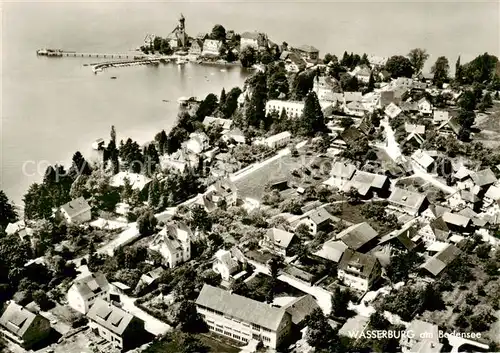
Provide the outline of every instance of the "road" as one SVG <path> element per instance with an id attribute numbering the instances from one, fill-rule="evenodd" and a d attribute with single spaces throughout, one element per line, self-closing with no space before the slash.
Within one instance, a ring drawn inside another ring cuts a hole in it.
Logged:
<path id="1" fill-rule="evenodd" d="M 427 172 L 421 168 L 415 163 L 412 163 L 412 164 L 414 175 L 419 177 L 423 179 L 432 184 L 438 188 L 450 194 L 454 194 L 458 191 L 454 188 L 449 186 L 438 180 L 432 175 Z"/>
<path id="2" fill-rule="evenodd" d="M 386 135 L 386 144 L 384 148 L 388 155 L 396 162 L 402 157 L 402 154 L 399 145 L 396 140 L 394 131 L 391 127 L 389 123 L 389 121 L 387 117 L 386 117 L 382 120 L 381 121 L 381 125 L 384 126 L 385 131 Z"/>
<path id="3" fill-rule="evenodd" d="M 121 303 L 123 304 L 122 308 L 128 312 L 139 318 L 145 322 L 145 329 L 150 332 L 156 336 L 164 334 L 168 331 L 171 330 L 171 326 L 157 319 L 136 306 L 134 303 L 135 299 L 123 294 L 120 294 Z"/>

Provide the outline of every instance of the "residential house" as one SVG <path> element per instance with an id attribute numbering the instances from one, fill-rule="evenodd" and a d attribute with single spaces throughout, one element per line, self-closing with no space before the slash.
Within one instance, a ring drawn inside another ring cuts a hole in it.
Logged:
<path id="1" fill-rule="evenodd" d="M 352 76 L 356 77 L 358 81 L 365 83 L 368 83 L 372 72 L 369 67 L 365 66 L 367 65 L 357 66 L 351 73 L 350 71 L 351 76 Z"/>
<path id="2" fill-rule="evenodd" d="M 292 324 L 302 328 L 305 318 L 312 313 L 316 309 L 320 308 L 314 297 L 310 294 L 306 294 L 293 300 L 281 308 L 287 310 L 285 311 L 291 315 Z"/>
<path id="3" fill-rule="evenodd" d="M 490 186 L 494 184 L 497 180 L 496 176 L 490 168 L 487 168 L 480 171 L 470 173 L 470 177 L 476 186 L 478 186 L 482 191 L 486 191 Z"/>
<path id="4" fill-rule="evenodd" d="M 162 169 L 166 169 L 171 168 L 175 169 L 183 173 L 188 167 L 192 168 L 197 166 L 199 162 L 199 154 L 192 153 L 188 153 L 185 145 L 178 150 L 172 154 L 160 157 L 160 165 Z"/>
<path id="5" fill-rule="evenodd" d="M 420 125 L 412 124 L 405 122 L 405 130 L 408 134 L 412 134 L 412 133 L 420 135 L 425 135 L 426 128 L 425 125 Z"/>
<path id="6" fill-rule="evenodd" d="M 418 106 L 419 105 L 415 102 L 408 101 L 404 101 L 400 103 L 399 106 L 403 112 L 408 113 L 414 113 L 419 111 Z"/>
<path id="7" fill-rule="evenodd" d="M 439 330 L 438 326 L 421 320 L 415 319 L 409 325 L 406 332 L 411 333 L 406 335 L 401 335 L 400 341 L 400 345 L 403 353 L 417 352 L 422 353 L 439 353 L 443 347 L 443 344 L 439 342 Z"/>
<path id="8" fill-rule="evenodd" d="M 355 224 L 345 229 L 338 234 L 334 239 L 342 241 L 349 249 L 354 250 L 358 252 L 365 253 L 372 249 L 377 243 L 376 239 L 378 236 L 378 232 L 371 227 L 367 222 L 363 222 L 358 224 Z"/>
<path id="9" fill-rule="evenodd" d="M 456 230 L 461 232 L 462 231 L 468 228 L 472 223 L 472 222 L 471 218 L 455 213 L 445 212 L 442 217 L 450 229 L 451 230 Z"/>
<path id="10" fill-rule="evenodd" d="M 213 117 L 212 116 L 208 116 L 204 118 L 203 123 L 204 127 L 207 128 L 213 125 L 221 126 L 223 131 L 223 133 L 230 130 L 232 125 L 232 120 Z"/>
<path id="11" fill-rule="evenodd" d="M 450 230 L 447 224 L 443 219 L 441 215 L 440 217 L 433 219 L 428 222 L 422 227 L 419 229 L 418 234 L 427 245 L 430 245 L 436 242 L 445 242 L 448 238 L 450 234 Z"/>
<path id="12" fill-rule="evenodd" d="M 222 139 L 228 143 L 233 141 L 238 144 L 242 144 L 246 143 L 246 139 L 244 133 L 238 128 L 234 128 L 229 131 L 223 134 Z"/>
<path id="13" fill-rule="evenodd" d="M 423 264 L 419 267 L 421 268 L 429 273 L 433 276 L 436 277 L 458 257 L 462 253 L 456 246 L 452 244 L 448 244 L 444 249 L 440 251 L 430 258 Z"/>
<path id="14" fill-rule="evenodd" d="M 434 110 L 433 115 L 433 123 L 436 125 L 440 125 L 443 123 L 447 122 L 449 119 L 449 113 L 448 111 L 440 110 Z"/>
<path id="15" fill-rule="evenodd" d="M 319 101 L 330 101 L 335 102 L 338 100 L 333 98 L 335 97 L 332 93 L 339 89 L 339 85 L 338 81 L 334 78 L 327 76 L 317 76 L 313 84 L 313 90 L 317 96 Z"/>
<path id="16" fill-rule="evenodd" d="M 230 178 L 219 178 L 211 187 L 210 189 L 212 201 L 219 207 L 224 204 L 228 207 L 237 206 L 240 200 L 239 196 L 238 189 L 234 183 Z"/>
<path id="17" fill-rule="evenodd" d="M 134 348 L 140 342 L 139 337 L 143 335 L 144 331 L 144 321 L 116 306 L 99 298 L 92 306 L 87 314 L 89 321 L 89 326 L 93 332 L 110 343 L 114 347 L 124 351 Z"/>
<path id="18" fill-rule="evenodd" d="M 13 301 L 10 301 L 0 318 L 0 331 L 2 336 L 29 351 L 34 345 L 48 337 L 51 332 L 51 328 L 49 320 L 40 315 L 30 311 L 24 307 L 17 304 Z"/>
<path id="19" fill-rule="evenodd" d="M 431 172 L 434 166 L 434 159 L 428 154 L 426 152 L 419 149 L 420 150 L 416 150 L 411 156 L 411 159 L 421 168 L 427 172 Z"/>
<path id="20" fill-rule="evenodd" d="M 220 50 L 222 46 L 222 41 L 218 40 L 210 39 L 206 39 L 203 43 L 203 50 L 202 55 L 213 56 L 218 56 Z"/>
<path id="21" fill-rule="evenodd" d="M 360 253 L 350 249 L 347 249 L 343 255 L 338 266 L 338 278 L 345 284 L 354 289 L 364 292 L 368 291 L 381 277 L 381 265 L 377 258 L 371 255 Z"/>
<path id="22" fill-rule="evenodd" d="M 283 308 L 278 308 L 208 285 L 205 283 L 196 301 L 197 311 L 202 317 L 211 332 L 236 340 L 243 343 L 247 343 L 251 340 L 261 341 L 264 346 L 275 349 L 279 347 L 282 343 L 286 341 L 290 333 L 292 321 L 291 315 Z"/>
<path id="23" fill-rule="evenodd" d="M 384 111 L 386 116 L 392 119 L 396 118 L 402 111 L 395 103 L 392 102 L 388 105 L 387 105 Z"/>
<path id="24" fill-rule="evenodd" d="M 304 102 L 298 101 L 292 101 L 274 100 L 270 100 L 266 102 L 266 115 L 270 115 L 274 112 L 278 113 L 279 116 L 284 108 L 288 118 L 298 118 L 302 116 L 304 108 Z"/>
<path id="25" fill-rule="evenodd" d="M 112 176 L 110 180 L 110 185 L 114 187 L 122 187 L 125 183 L 126 178 L 133 189 L 141 191 L 152 179 L 149 178 L 141 174 L 124 171 L 125 172 L 120 172 Z"/>
<path id="26" fill-rule="evenodd" d="M 344 92 L 343 94 L 343 98 L 345 103 L 354 102 L 361 102 L 363 98 L 362 94 L 363 93 L 355 91 L 357 92 Z"/>
<path id="27" fill-rule="evenodd" d="M 297 47 L 293 48 L 295 52 L 297 52 L 301 57 L 307 61 L 312 63 L 316 63 L 318 61 L 319 55 L 319 50 L 316 48 L 310 45 L 302 45 Z"/>
<path id="28" fill-rule="evenodd" d="M 339 262 L 343 254 L 348 247 L 345 243 L 339 240 L 329 240 L 323 244 L 322 248 L 313 255 L 315 255 L 327 260 L 337 263 Z"/>
<path id="29" fill-rule="evenodd" d="M 357 169 L 353 164 L 335 161 L 333 165 L 330 173 L 331 177 L 323 183 L 326 185 L 332 186 L 341 189 L 353 176 Z"/>
<path id="30" fill-rule="evenodd" d="M 188 153 L 190 153 L 198 155 L 209 148 L 210 147 L 209 140 L 208 136 L 205 133 L 201 132 L 194 132 L 190 134 L 190 139 L 183 143 L 183 147 L 185 148 Z"/>
<path id="31" fill-rule="evenodd" d="M 483 210 L 485 210 L 489 207 L 493 205 L 499 206 L 500 202 L 499 204 L 500 198 L 500 187 L 492 185 L 487 189 L 487 190 L 484 196 L 483 201 Z"/>
<path id="32" fill-rule="evenodd" d="M 193 236 L 191 229 L 183 222 L 173 222 L 164 228 L 154 237 L 149 246 L 150 249 L 159 252 L 162 256 L 165 263 L 171 268 L 173 268 L 180 264 L 190 260 L 191 256 L 191 240 Z"/>
<path id="33" fill-rule="evenodd" d="M 159 280 L 164 271 L 163 267 L 158 267 L 144 274 L 142 274 L 137 285 L 135 290 L 136 292 L 145 289 L 153 287 Z"/>
<path id="34" fill-rule="evenodd" d="M 446 135 L 452 134 L 459 135 L 459 134 L 461 130 L 461 125 L 457 118 L 456 117 L 452 117 L 446 121 L 441 124 L 437 129 L 441 134 Z"/>
<path id="35" fill-rule="evenodd" d="M 381 91 L 380 94 L 379 108 L 384 109 L 391 103 L 396 101 L 395 95 L 394 91 L 388 90 L 390 91 Z"/>
<path id="36" fill-rule="evenodd" d="M 416 227 L 412 224 L 406 224 L 403 228 L 395 230 L 387 234 L 380 238 L 378 244 L 382 247 L 388 248 L 391 252 L 395 252 L 399 253 L 413 251 L 418 245 L 411 239 L 415 239 L 417 232 Z"/>
<path id="37" fill-rule="evenodd" d="M 351 127 L 344 129 L 332 143 L 332 146 L 338 148 L 344 149 L 349 146 L 351 146 L 357 143 L 361 139 L 366 136 L 357 128 L 351 126 Z"/>
<path id="38" fill-rule="evenodd" d="M 231 251 L 227 250 L 220 249 L 215 253 L 212 268 L 214 272 L 221 275 L 222 280 L 227 281 L 231 281 L 232 275 L 236 273 L 239 269 L 239 265 L 238 261 L 231 253 Z"/>
<path id="39" fill-rule="evenodd" d="M 421 114 L 425 115 L 429 115 L 433 113 L 432 108 L 432 104 L 425 98 L 421 98 L 417 103 L 418 109 Z"/>
<path id="40" fill-rule="evenodd" d="M 264 144 L 271 148 L 278 148 L 286 146 L 291 140 L 291 133 L 287 131 L 285 131 L 269 137 L 263 140 Z"/>
<path id="41" fill-rule="evenodd" d="M 263 50 L 267 48 L 268 46 L 268 40 L 267 35 L 263 33 L 253 32 L 245 32 L 240 35 L 240 53 L 246 47 L 252 47 L 256 50 Z"/>
<path id="42" fill-rule="evenodd" d="M 301 224 L 307 225 L 311 233 L 314 237 L 318 231 L 326 231 L 330 229 L 332 222 L 334 218 L 324 207 L 320 207 L 310 212 L 296 223 L 296 227 Z"/>
<path id="43" fill-rule="evenodd" d="M 190 47 L 189 52 L 190 55 L 197 55 L 195 56 L 201 55 L 201 54 L 203 50 L 203 39 L 202 39 L 197 38 L 193 40 Z"/>
<path id="44" fill-rule="evenodd" d="M 96 272 L 75 280 L 67 292 L 67 297 L 68 305 L 75 310 L 83 314 L 87 313 L 96 300 L 100 298 L 105 300 L 109 300 L 109 295 L 110 287 L 105 275 L 99 272 Z"/>
<path id="45" fill-rule="evenodd" d="M 410 144 L 417 148 L 421 147 L 422 145 L 425 141 L 425 126 L 423 125 L 417 125 L 405 123 L 405 130 L 408 134 L 408 135 L 405 140 L 405 144 L 409 143 Z"/>
<path id="46" fill-rule="evenodd" d="M 381 68 L 385 67 L 386 63 L 387 63 L 388 59 L 387 57 L 382 57 L 373 55 L 369 55 L 371 56 L 368 56 L 368 60 L 372 68 L 380 69 Z"/>
<path id="47" fill-rule="evenodd" d="M 23 241 L 26 237 L 30 238 L 33 234 L 33 229 L 27 226 L 24 220 L 21 220 L 14 223 L 9 223 L 5 229 L 5 233 L 8 235 L 17 234 Z"/>
<path id="48" fill-rule="evenodd" d="M 367 109 L 362 102 L 358 101 L 353 101 L 345 105 L 344 109 L 344 113 L 345 113 L 349 115 L 361 117 L 365 115 L 366 114 L 368 110 Z"/>
<path id="49" fill-rule="evenodd" d="M 395 187 L 388 200 L 389 202 L 389 207 L 409 214 L 415 216 L 424 210 L 428 203 L 426 195 Z"/>
<path id="50" fill-rule="evenodd" d="M 82 196 L 78 198 L 73 200 L 65 204 L 60 207 L 60 214 L 63 216 L 67 223 L 82 223 L 87 222 L 91 220 L 91 207 L 88 203 Z"/>
<path id="51" fill-rule="evenodd" d="M 263 240 L 262 240 L 260 245 L 270 251 L 283 256 L 287 256 L 287 250 L 293 242 L 294 238 L 294 233 L 289 232 L 282 229 L 276 228 L 270 228 L 264 236 Z"/>
<path id="52" fill-rule="evenodd" d="M 349 181 L 344 184 L 343 191 L 346 192 L 352 188 L 356 189 L 361 196 L 365 198 L 369 198 L 374 195 L 383 196 L 388 193 L 390 182 L 388 177 L 384 175 L 376 174 L 363 171 L 357 170 L 354 175 Z"/>

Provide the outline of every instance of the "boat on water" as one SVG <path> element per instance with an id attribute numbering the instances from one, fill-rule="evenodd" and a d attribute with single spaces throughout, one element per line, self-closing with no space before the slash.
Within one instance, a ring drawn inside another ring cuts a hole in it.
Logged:
<path id="1" fill-rule="evenodd" d="M 183 65 L 189 62 L 188 61 L 188 60 L 184 58 L 179 58 L 181 57 L 177 58 L 177 62 L 176 60 L 177 65 Z"/>
<path id="2" fill-rule="evenodd" d="M 45 49 L 40 49 L 36 51 L 37 55 L 44 56 L 55 57 L 59 57 L 63 56 L 62 50 L 58 49 L 49 49 L 43 48 Z"/>
<path id="3" fill-rule="evenodd" d="M 110 79 L 117 79 L 117 77 L 115 76 L 111 76 Z"/>
<path id="4" fill-rule="evenodd" d="M 166 103 L 171 102 L 169 100 L 165 99 L 161 100 Z"/>
<path id="5" fill-rule="evenodd" d="M 104 147 L 105 143 L 105 140 L 102 138 L 97 138 L 92 144 L 92 148 L 95 150 L 100 150 Z"/>

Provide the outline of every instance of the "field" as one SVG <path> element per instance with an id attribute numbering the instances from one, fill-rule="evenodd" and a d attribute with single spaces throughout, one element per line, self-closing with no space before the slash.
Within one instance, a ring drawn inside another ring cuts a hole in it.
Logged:
<path id="1" fill-rule="evenodd" d="M 194 336 L 200 340 L 207 348 L 207 352 L 220 353 L 237 353 L 241 350 L 239 348 L 224 342 L 226 341 L 224 338 L 209 334 L 195 334 Z M 174 333 L 169 337 L 171 338 L 165 340 L 156 342 L 154 343 L 143 352 L 145 353 L 177 353 L 181 351 L 179 345 L 182 343 L 178 337 L 177 338 L 178 334 Z"/>
<path id="2" fill-rule="evenodd" d="M 289 155 L 284 156 L 258 169 L 254 172 L 235 182 L 240 194 L 244 198 L 251 198 L 260 201 L 262 198 L 266 184 L 273 179 L 282 178 L 286 178 L 289 182 L 291 181 L 298 182 L 291 174 L 293 170 L 298 169 L 303 166 L 307 166 L 310 164 L 314 157 L 303 153 L 297 157 L 293 157 Z M 303 180 L 304 183 L 311 182 L 312 177 L 307 180 L 308 181 Z"/>
<path id="3" fill-rule="evenodd" d="M 493 148 L 500 146 L 500 101 L 494 101 L 493 107 L 487 110 L 488 115 L 481 115 L 476 118 L 476 125 L 481 131 L 474 136 L 474 141 L 482 142 L 485 146 Z"/>

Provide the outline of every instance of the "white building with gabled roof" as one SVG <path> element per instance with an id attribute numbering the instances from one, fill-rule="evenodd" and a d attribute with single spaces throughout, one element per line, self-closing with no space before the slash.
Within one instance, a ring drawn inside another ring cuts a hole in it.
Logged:
<path id="1" fill-rule="evenodd" d="M 104 274 L 97 272 L 88 275 L 79 279 L 76 279 L 68 291 L 67 296 L 68 305 L 72 308 L 81 313 L 86 314 L 95 301 L 99 298 L 106 300 L 109 300 L 109 291 L 110 289 L 109 284 Z"/>

